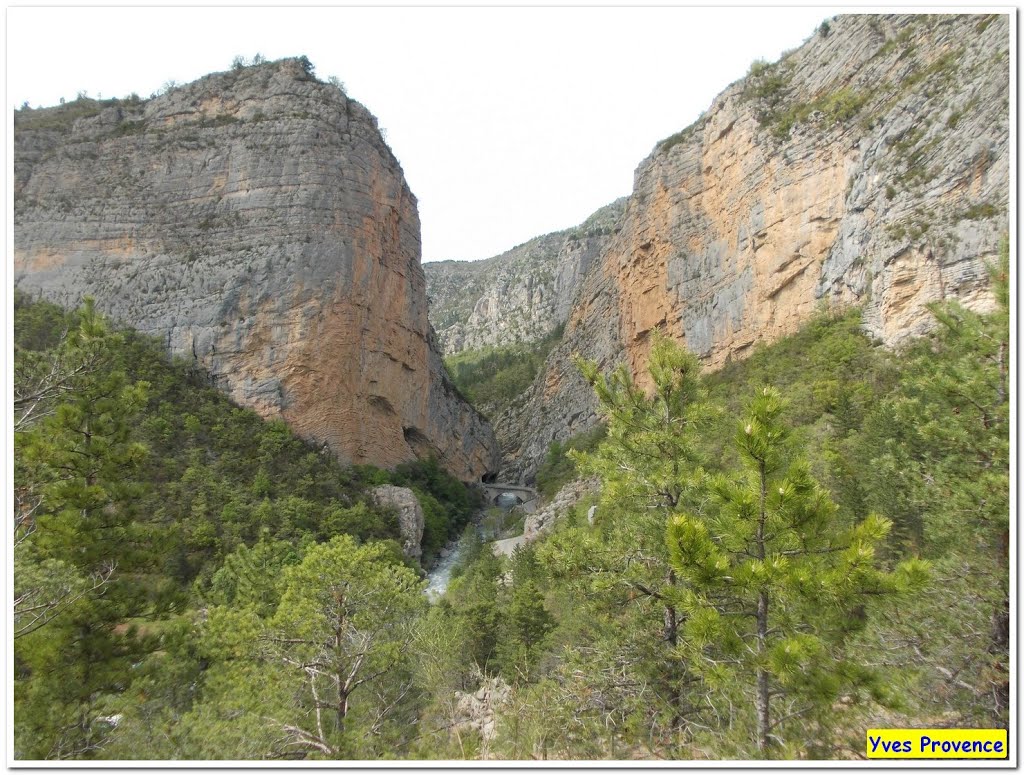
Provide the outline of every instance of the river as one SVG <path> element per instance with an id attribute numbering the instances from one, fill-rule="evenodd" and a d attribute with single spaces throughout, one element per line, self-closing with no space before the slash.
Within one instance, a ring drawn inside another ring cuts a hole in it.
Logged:
<path id="1" fill-rule="evenodd" d="M 462 550 L 460 542 L 456 540 L 448 544 L 438 562 L 427 575 L 428 585 L 425 592 L 431 602 L 437 602 L 445 593 L 454 567 L 461 558 Z"/>
<path id="2" fill-rule="evenodd" d="M 451 578 L 451 573 L 462 557 L 462 549 L 459 538 L 446 544 L 436 565 L 427 573 L 428 585 L 425 592 L 430 602 L 437 602 L 445 593 Z M 497 526 L 490 524 L 485 511 L 480 511 L 473 515 L 471 524 L 475 526 L 478 534 L 489 550 L 492 542 L 499 537 L 504 526 L 500 519 Z M 521 496 L 518 501 L 511 498 L 507 500 L 499 498 L 497 505 L 506 516 L 522 500 Z M 510 542 L 518 538 L 521 543 L 522 536 L 516 536 L 515 539 L 506 539 Z M 526 488 L 514 486 L 520 493 Z M 502 485 L 498 485 L 493 487 L 500 490 Z M 512 497 L 516 493 L 506 493 Z M 537 493 L 532 491 L 534 499 Z"/>

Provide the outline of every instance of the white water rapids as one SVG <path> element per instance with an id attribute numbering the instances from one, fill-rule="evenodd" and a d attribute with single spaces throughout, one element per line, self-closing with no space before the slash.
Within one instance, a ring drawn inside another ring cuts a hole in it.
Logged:
<path id="1" fill-rule="evenodd" d="M 435 602 L 444 595 L 451 577 L 452 570 L 461 557 L 462 553 L 459 540 L 448 544 L 445 549 L 446 555 L 442 552 L 442 556 L 432 570 L 427 574 L 428 584 L 425 592 L 431 602 Z"/>
<path id="2" fill-rule="evenodd" d="M 430 602 L 437 602 L 445 593 L 451 578 L 451 573 L 462 557 L 462 546 L 457 538 L 446 545 L 436 565 L 427 573 L 428 585 L 425 592 Z M 536 491 L 517 485 L 507 485 L 497 484 L 490 486 L 488 493 L 489 501 L 507 514 L 527 497 L 532 501 L 536 498 Z M 490 542 L 500 537 L 500 529 L 489 529 L 484 526 L 485 514 L 482 510 L 473 516 L 471 524 L 475 527 L 480 538 L 491 548 Z M 522 537 L 518 536 L 505 541 L 517 541 L 521 543 Z M 504 491 L 506 486 L 513 491 Z"/>

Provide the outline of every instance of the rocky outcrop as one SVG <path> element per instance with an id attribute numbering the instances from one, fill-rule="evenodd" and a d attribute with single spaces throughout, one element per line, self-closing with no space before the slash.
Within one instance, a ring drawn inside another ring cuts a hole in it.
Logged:
<path id="1" fill-rule="evenodd" d="M 15 116 L 14 280 L 20 289 L 71 306 L 88 294 L 111 317 L 163 339 L 171 352 L 196 360 L 233 399 L 267 417 L 283 417 L 300 435 L 328 446 L 342 461 L 388 466 L 433 454 L 460 479 L 474 480 L 497 467 L 495 440 L 486 420 L 461 399 L 447 377 L 429 327 L 416 202 L 371 113 L 336 87 L 317 81 L 297 59 L 211 75 L 150 100 L 77 101 L 57 108 L 18 111 Z"/>
<path id="2" fill-rule="evenodd" d="M 643 384 L 651 331 L 662 330 L 701 356 L 708 369 L 745 356 L 757 345 L 791 333 L 823 306 L 862 305 L 865 330 L 889 346 L 898 346 L 934 326 L 927 303 L 954 298 L 979 311 L 992 307 L 986 264 L 996 259 L 1000 239 L 1008 231 L 1009 99 L 1008 17 L 1004 15 L 856 16 L 837 17 L 776 64 L 757 63 L 746 78 L 728 87 L 694 125 L 659 144 L 639 168 L 620 226 L 580 288 L 562 340 L 529 390 L 500 417 L 495 425 L 505 453 L 503 476 L 529 480 L 552 440 L 565 440 L 595 423 L 594 398 L 571 362 L 577 352 L 606 368 L 623 362 Z"/>
<path id="3" fill-rule="evenodd" d="M 488 743 L 496 737 L 497 733 L 496 727 L 497 713 L 511 698 L 511 687 L 499 677 L 485 678 L 481 676 L 479 688 L 473 692 L 455 691 L 456 700 L 453 730 L 472 731 L 479 734 L 482 742 Z"/>
<path id="4" fill-rule="evenodd" d="M 527 516 L 524 523 L 523 537 L 525 542 L 531 542 L 535 540 L 544 532 L 550 529 L 556 521 L 577 504 L 584 496 L 598 492 L 600 488 L 600 481 L 596 479 L 573 480 L 560 488 L 550 503 L 536 512 Z"/>
<path id="5" fill-rule="evenodd" d="M 452 261 L 432 262 L 424 265 L 430 309 L 430 318 L 446 355 L 481 348 L 539 341 L 558 329 L 567 320 L 573 299 L 585 275 L 615 231 L 625 203 L 624 197 L 599 210 L 575 228 L 538 237 L 490 259 L 478 261 Z"/>
<path id="6" fill-rule="evenodd" d="M 394 510 L 397 516 L 403 552 L 407 558 L 419 561 L 423 555 L 421 546 L 425 523 L 423 510 L 414 492 L 408 488 L 382 484 L 371 491 L 371 496 L 375 505 L 382 508 Z"/>
<path id="7" fill-rule="evenodd" d="M 512 557 L 517 549 L 524 544 L 526 540 L 524 534 L 508 538 L 496 540 L 490 544 L 492 553 L 498 557 Z"/>

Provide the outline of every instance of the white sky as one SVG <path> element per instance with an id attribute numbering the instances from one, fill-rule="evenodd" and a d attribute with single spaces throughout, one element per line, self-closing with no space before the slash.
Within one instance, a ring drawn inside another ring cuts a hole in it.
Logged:
<path id="1" fill-rule="evenodd" d="M 488 258 L 539 234 L 574 226 L 598 208 L 631 191 L 634 169 L 659 140 L 689 125 L 725 86 L 744 75 L 755 58 L 773 60 L 811 35 L 821 20 L 838 12 L 833 7 L 647 8 L 431 8 L 233 7 L 8 7 L 7 12 L 7 105 L 51 105 L 84 89 L 91 96 L 149 95 L 170 79 L 187 83 L 209 72 L 229 69 L 233 56 L 260 53 L 271 59 L 307 54 L 322 79 L 335 74 L 377 116 L 419 202 L 424 260 Z"/>

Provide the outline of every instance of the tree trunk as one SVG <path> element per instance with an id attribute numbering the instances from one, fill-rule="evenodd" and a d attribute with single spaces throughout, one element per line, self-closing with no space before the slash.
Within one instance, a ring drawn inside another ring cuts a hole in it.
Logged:
<path id="1" fill-rule="evenodd" d="M 1006 402 L 1007 394 L 1006 386 L 1007 382 L 1006 356 L 1007 342 L 1004 340 L 1000 342 L 998 354 L 998 362 L 999 380 L 997 386 L 998 403 L 1001 405 Z"/>
<path id="2" fill-rule="evenodd" d="M 347 685 L 347 679 L 344 658 L 343 634 L 346 620 L 344 604 L 345 600 L 343 595 L 336 593 L 335 600 L 338 607 L 338 614 L 334 637 L 335 658 L 337 667 L 336 679 L 337 683 L 337 704 L 336 711 L 337 727 L 339 735 L 343 735 L 345 731 L 345 720 L 347 715 L 349 687 Z"/>
<path id="3" fill-rule="evenodd" d="M 684 723 L 683 709 L 685 697 L 684 687 L 678 670 L 670 669 L 666 671 L 667 684 L 666 688 L 669 694 L 673 708 L 672 727 L 677 730 L 682 728 Z M 673 648 L 678 644 L 678 635 L 679 619 L 675 606 L 666 603 L 664 610 L 663 619 L 663 640 Z M 666 579 L 666 586 L 672 586 L 676 583 L 676 578 L 674 570 L 670 569 Z"/>
<path id="4" fill-rule="evenodd" d="M 995 684 L 993 691 L 994 699 L 994 711 L 1001 719 L 1007 713 L 1010 693 L 1008 663 L 1010 632 L 1010 605 L 1008 591 L 1002 602 L 993 613 L 992 624 L 992 635 L 989 651 L 995 658 L 995 668 L 997 676 L 994 680 Z M 1003 561 L 1003 567 L 1009 569 L 1009 530 L 1003 530 L 1000 555 Z"/>
<path id="5" fill-rule="evenodd" d="M 345 729 L 345 720 L 347 715 L 348 705 L 348 698 L 339 692 L 339 703 L 337 711 L 337 727 L 339 735 L 344 735 Z"/>
<path id="6" fill-rule="evenodd" d="M 757 671 L 757 678 L 755 703 L 757 715 L 757 745 L 760 756 L 765 757 L 770 745 L 769 737 L 770 727 L 770 701 L 768 672 L 759 664 Z M 768 615 L 768 596 L 766 590 L 759 592 L 757 614 L 757 653 L 759 658 L 763 658 L 767 647 Z"/>
<path id="7" fill-rule="evenodd" d="M 677 643 L 678 631 L 678 620 L 675 607 L 670 604 L 666 604 L 664 614 L 664 640 L 674 647 Z M 674 570 L 670 570 L 666 580 L 668 586 L 673 586 L 676 580 Z"/>
<path id="8" fill-rule="evenodd" d="M 769 602 L 768 591 L 763 588 L 759 591 L 756 616 L 757 636 L 757 654 L 759 662 L 757 670 L 755 703 L 757 715 L 757 745 L 760 756 L 765 757 L 770 746 L 769 736 L 770 728 L 770 707 L 769 676 L 763 665 L 763 660 L 767 649 Z M 765 463 L 762 459 L 759 463 L 760 487 L 759 517 L 756 532 L 757 557 L 763 561 L 766 555 L 764 533 L 766 514 L 767 479 Z"/>

